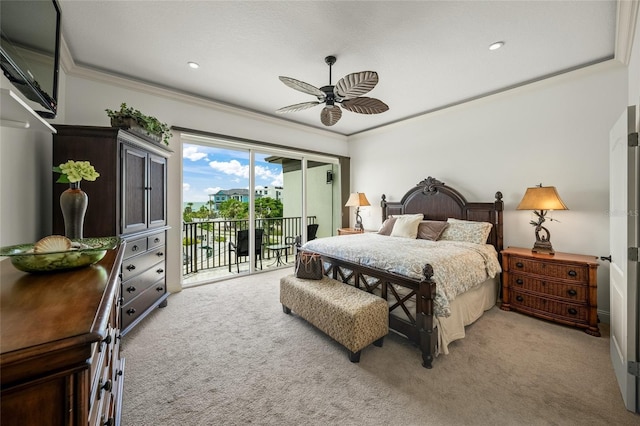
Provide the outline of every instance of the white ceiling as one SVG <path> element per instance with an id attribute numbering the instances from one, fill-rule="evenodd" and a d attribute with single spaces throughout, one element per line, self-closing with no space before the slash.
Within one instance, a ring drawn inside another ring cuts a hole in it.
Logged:
<path id="1" fill-rule="evenodd" d="M 76 65 L 98 69 L 250 110 L 347 135 L 373 128 L 612 58 L 615 53 L 617 0 L 581 1 L 186 1 L 92 1 L 58 0 L 61 9 L 63 35 Z M 373 116 L 345 111 L 337 125 L 326 127 L 320 123 L 321 106 L 284 115 L 275 114 L 278 108 L 292 104 L 316 100 L 313 96 L 288 88 L 277 77 L 291 77 L 318 87 L 329 84 L 329 68 L 323 60 L 328 54 L 338 57 L 332 71 L 332 85 L 345 74 L 369 70 L 379 72 L 379 83 L 367 96 L 377 98 L 389 105 L 389 111 Z M 500 40 L 506 43 L 500 50 L 488 51 L 489 44 Z M 189 60 L 201 65 L 196 71 L 187 66 Z"/>

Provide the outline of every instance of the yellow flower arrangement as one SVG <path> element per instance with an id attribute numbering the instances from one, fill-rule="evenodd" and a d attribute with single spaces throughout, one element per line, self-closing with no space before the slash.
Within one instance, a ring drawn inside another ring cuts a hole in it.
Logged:
<path id="1" fill-rule="evenodd" d="M 54 172 L 60 173 L 60 175 L 56 182 L 57 183 L 72 183 L 79 182 L 83 179 L 90 181 L 95 181 L 100 175 L 90 163 L 89 161 L 79 161 L 69 160 L 65 163 L 63 163 L 56 167 L 52 167 Z"/>

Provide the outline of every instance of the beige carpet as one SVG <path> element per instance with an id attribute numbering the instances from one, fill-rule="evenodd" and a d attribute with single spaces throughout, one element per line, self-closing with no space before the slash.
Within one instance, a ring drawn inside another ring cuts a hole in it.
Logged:
<path id="1" fill-rule="evenodd" d="M 640 416 L 630 413 L 624 408 L 609 359 L 608 325 L 602 324 L 603 337 L 595 338 L 581 331 L 494 308 L 467 329 L 467 337 L 450 345 L 451 353 L 437 358 L 431 371 L 422 367 L 419 350 L 403 338 L 392 333 L 386 338 L 382 348 L 372 346 L 363 350 L 359 365 L 350 363 L 343 348 L 297 316 L 284 314 L 279 303 L 279 278 L 292 270 L 286 269 L 187 289 L 170 297 L 166 308 L 158 309 L 123 339 L 123 354 L 126 358 L 125 384 L 122 419 L 125 426 L 164 425 L 392 425 L 640 425 Z"/>

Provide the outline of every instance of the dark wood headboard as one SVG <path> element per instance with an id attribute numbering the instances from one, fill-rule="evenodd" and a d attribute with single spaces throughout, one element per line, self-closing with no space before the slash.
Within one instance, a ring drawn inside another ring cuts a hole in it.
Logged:
<path id="1" fill-rule="evenodd" d="M 503 211 L 504 205 L 501 192 L 495 192 L 495 202 L 469 202 L 456 190 L 448 186 L 444 183 L 432 177 L 428 177 L 409 190 L 399 202 L 386 201 L 386 197 L 383 193 L 381 202 L 383 222 L 390 215 L 423 213 L 425 220 L 436 220 L 445 221 L 449 218 L 453 218 L 465 220 L 487 222 L 494 224 L 487 242 L 495 247 L 498 255 L 503 248 Z"/>

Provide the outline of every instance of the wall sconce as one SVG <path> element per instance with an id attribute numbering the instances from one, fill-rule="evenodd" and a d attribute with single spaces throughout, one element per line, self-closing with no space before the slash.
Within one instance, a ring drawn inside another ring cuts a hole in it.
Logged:
<path id="1" fill-rule="evenodd" d="M 547 228 L 542 226 L 546 219 L 545 216 L 549 210 L 569 210 L 560 198 L 555 187 L 543 187 L 541 184 L 535 187 L 528 188 L 523 198 L 517 208 L 517 210 L 533 210 L 535 215 L 538 217 L 538 222 L 533 220 L 529 223 L 535 227 L 535 232 L 536 240 L 532 252 L 549 254 L 553 255 L 555 253 L 550 242 L 550 233 Z"/>
<path id="2" fill-rule="evenodd" d="M 344 207 L 356 207 L 356 218 L 355 229 L 360 230 L 362 229 L 362 219 L 359 213 L 359 208 L 362 206 L 370 206 L 370 204 L 366 197 L 364 193 L 351 193 L 349 198 Z"/>

